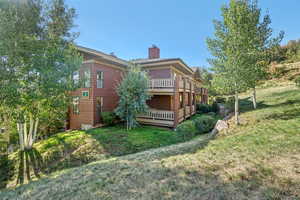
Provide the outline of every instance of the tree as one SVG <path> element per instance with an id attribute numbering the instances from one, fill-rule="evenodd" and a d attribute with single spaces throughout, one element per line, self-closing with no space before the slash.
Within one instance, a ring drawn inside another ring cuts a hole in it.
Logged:
<path id="1" fill-rule="evenodd" d="M 139 124 L 136 119 L 138 114 L 141 114 L 146 112 L 148 108 L 146 101 L 150 99 L 150 96 L 147 91 L 148 89 L 148 78 L 146 72 L 140 70 L 140 67 L 130 63 L 129 70 L 119 85 L 118 84 L 117 92 L 120 98 L 118 106 L 115 111 L 118 116 L 126 122 L 127 131 L 128 130 L 135 127 Z"/>
<path id="2" fill-rule="evenodd" d="M 214 74 L 205 67 L 197 67 L 196 71 L 195 72 L 195 77 L 197 80 L 198 76 L 202 81 L 202 87 L 207 88 L 209 93 L 209 96 L 216 96 L 217 94 L 217 93 L 214 87 L 213 89 L 212 82 Z"/>
<path id="3" fill-rule="evenodd" d="M 223 21 L 214 20 L 215 32 L 215 39 L 207 38 L 207 44 L 209 49 L 214 58 L 208 60 L 213 67 L 211 68 L 215 73 L 213 84 L 217 91 L 222 92 L 230 93 L 235 95 L 235 120 L 236 124 L 239 124 L 239 102 L 238 93 L 245 90 L 245 75 L 244 66 L 246 62 L 244 57 L 245 53 L 245 45 L 246 41 L 245 34 L 248 30 L 246 30 L 244 17 L 245 7 L 242 1 L 231 0 L 228 7 L 224 5 L 221 10 L 222 11 Z"/>
<path id="4" fill-rule="evenodd" d="M 0 107 L 4 108 L 3 115 L 15 122 L 19 134 L 20 156 L 24 162 L 20 164 L 20 170 L 25 164 L 27 179 L 30 179 L 28 162 L 27 158 L 31 159 L 32 164 L 35 156 L 30 157 L 34 151 L 33 146 L 37 138 L 39 129 L 40 119 L 49 117 L 53 112 L 66 110 L 70 101 L 69 92 L 77 88 L 72 79 L 72 74 L 80 67 L 82 60 L 77 51 L 74 45 L 74 41 L 76 34 L 71 33 L 70 30 L 73 26 L 73 19 L 75 15 L 74 9 L 70 9 L 65 5 L 63 0 L 54 0 L 50 2 L 39 0 L 29 0 L 25 1 L 10 1 L 4 6 L 0 8 Z M 25 180 L 21 179 L 18 181 L 21 183 Z"/>
<path id="5" fill-rule="evenodd" d="M 269 49 L 273 49 L 277 47 L 280 43 L 284 36 L 284 32 L 280 32 L 279 37 L 272 38 L 273 31 L 271 27 L 270 29 L 271 20 L 269 15 L 261 16 L 261 9 L 258 8 L 257 1 L 243 0 L 245 1 L 241 1 L 245 8 L 243 15 L 245 15 L 243 24 L 246 30 L 244 37 L 245 37 L 245 46 L 246 48 L 243 56 L 246 62 L 244 66 L 246 75 L 246 79 L 245 80 L 248 87 L 252 89 L 253 93 L 252 98 L 254 110 L 257 106 L 256 99 L 256 86 L 259 82 L 267 77 L 267 68 L 271 60 L 272 54 L 270 54 Z M 263 20 L 260 22 L 261 17 Z"/>
<path id="6" fill-rule="evenodd" d="M 236 124 L 239 124 L 239 102 L 238 93 L 247 89 L 248 88 L 255 88 L 257 82 L 263 78 L 265 71 L 264 67 L 266 62 L 266 52 L 269 47 L 279 43 L 284 34 L 282 32 L 279 37 L 274 39 L 269 39 L 273 31 L 269 28 L 270 18 L 267 14 L 264 18 L 262 22 L 260 22 L 261 12 L 257 5 L 257 1 L 245 0 L 231 0 L 228 6 L 224 6 L 221 8 L 223 20 L 221 21 L 214 20 L 215 30 L 215 38 L 207 40 L 208 47 L 214 58 L 209 60 L 216 74 L 213 82 L 218 91 L 230 93 L 235 95 L 235 116 Z M 256 97 L 254 96 L 254 103 L 256 106 Z"/>

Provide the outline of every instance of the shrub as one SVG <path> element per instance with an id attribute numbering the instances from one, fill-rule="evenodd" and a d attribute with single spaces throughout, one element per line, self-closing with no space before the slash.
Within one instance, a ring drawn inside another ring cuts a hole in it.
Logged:
<path id="1" fill-rule="evenodd" d="M 272 77 L 275 78 L 279 78 L 284 76 L 287 71 L 287 69 L 285 65 L 273 65 L 270 70 L 271 74 Z"/>
<path id="2" fill-rule="evenodd" d="M 176 129 L 176 133 L 178 137 L 179 140 L 182 141 L 186 141 L 194 137 L 196 133 L 196 129 L 194 121 L 190 120 L 191 121 L 186 121 L 180 124 Z"/>
<path id="3" fill-rule="evenodd" d="M 215 100 L 216 103 L 225 103 L 226 102 L 226 98 L 222 97 L 216 97 Z"/>
<path id="4" fill-rule="evenodd" d="M 116 119 L 116 115 L 112 112 L 102 112 L 101 114 L 102 120 L 105 125 L 113 125 L 115 123 Z"/>
<path id="5" fill-rule="evenodd" d="M 234 104 L 235 100 L 235 97 L 233 96 L 229 96 L 228 98 L 227 96 L 226 103 Z"/>
<path id="6" fill-rule="evenodd" d="M 195 119 L 194 120 L 195 125 L 197 134 L 202 134 L 207 133 L 213 129 L 215 125 L 216 121 L 217 120 L 212 117 L 213 116 L 206 115 L 202 115 L 204 116 L 201 116 Z"/>
<path id="7" fill-rule="evenodd" d="M 214 112 L 210 112 L 208 113 L 206 114 L 213 117 L 216 116 L 216 113 Z"/>
<path id="8" fill-rule="evenodd" d="M 226 99 L 225 107 L 230 110 L 232 110 L 230 111 L 234 110 L 235 98 L 234 96 L 231 96 Z"/>
<path id="9" fill-rule="evenodd" d="M 298 87 L 300 87 L 300 75 L 299 77 L 295 79 L 295 82 Z"/>
<path id="10" fill-rule="evenodd" d="M 218 113 L 219 111 L 219 107 L 217 102 L 215 101 L 214 101 L 211 107 L 211 111 L 215 113 Z"/>
<path id="11" fill-rule="evenodd" d="M 211 111 L 211 107 L 209 105 L 205 104 L 197 104 L 197 105 L 196 109 L 198 113 L 209 113 Z"/>
<path id="12" fill-rule="evenodd" d="M 9 178 L 11 178 L 10 167 L 11 169 L 11 164 L 8 159 L 8 155 L 6 154 L 1 154 L 0 152 L 0 170 L 1 174 L 0 179 L 0 189 L 6 188 L 7 183 L 8 183 Z"/>

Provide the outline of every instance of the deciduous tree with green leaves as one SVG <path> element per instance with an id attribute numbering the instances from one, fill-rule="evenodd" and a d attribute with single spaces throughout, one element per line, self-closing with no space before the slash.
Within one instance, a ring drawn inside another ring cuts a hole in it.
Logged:
<path id="1" fill-rule="evenodd" d="M 269 28 L 270 18 L 267 14 L 260 23 L 261 11 L 257 6 L 257 2 L 249 0 L 231 0 L 229 5 L 224 5 L 221 10 L 223 19 L 222 21 L 214 20 L 215 30 L 215 37 L 207 39 L 208 48 L 213 56 L 209 61 L 215 72 L 213 83 L 214 87 L 222 93 L 233 94 L 235 95 L 235 118 L 236 124 L 239 124 L 239 100 L 238 93 L 249 88 L 255 88 L 257 81 L 261 80 L 264 76 L 265 71 L 264 67 L 267 62 L 266 55 L 267 49 L 280 41 L 283 35 L 282 33 L 278 38 L 270 39 L 273 31 Z M 256 98 L 254 98 L 254 103 L 256 106 Z"/>
<path id="2" fill-rule="evenodd" d="M 258 9 L 257 0 L 252 1 L 248 0 L 241 1 L 244 7 L 243 11 L 244 19 L 244 26 L 247 31 L 246 31 L 244 35 L 245 41 L 245 47 L 244 57 L 246 62 L 244 66 L 246 75 L 247 75 L 245 80 L 247 85 L 253 92 L 252 98 L 254 110 L 257 106 L 256 99 L 256 87 L 259 81 L 264 80 L 267 76 L 267 68 L 270 62 L 271 62 L 272 54 L 269 50 L 277 47 L 280 43 L 284 36 L 284 32 L 280 32 L 279 36 L 272 38 L 273 29 L 270 27 L 271 21 L 270 15 L 266 15 L 262 17 L 260 7 Z"/>
<path id="3" fill-rule="evenodd" d="M 126 122 L 126 126 L 127 130 L 137 127 L 138 123 L 136 119 L 138 114 L 141 114 L 146 112 L 148 108 L 146 101 L 151 98 L 147 90 L 148 88 L 148 77 L 145 71 L 141 71 L 140 67 L 134 64 L 130 64 L 129 70 L 124 77 L 117 89 L 117 93 L 120 98 L 118 106 L 115 111 L 118 116 Z"/>
<path id="4" fill-rule="evenodd" d="M 29 166 L 25 163 L 34 161 L 25 160 L 32 155 L 33 145 L 37 138 L 41 118 L 46 118 L 57 111 L 66 113 L 70 97 L 68 92 L 77 88 L 71 78 L 73 73 L 81 66 L 82 60 L 77 51 L 74 45 L 74 40 L 77 34 L 70 33 L 70 30 L 73 26 L 73 19 L 75 15 L 75 10 L 67 7 L 63 0 L 44 1 L 42 0 L 29 0 L 25 1 L 7 1 L 0 9 L 0 107 L 2 107 L 2 115 L 15 122 L 18 130 L 21 156 L 25 164 L 27 178 L 30 179 Z M 22 154 L 27 151 L 29 154 Z M 24 180 L 20 179 L 21 184 Z"/>

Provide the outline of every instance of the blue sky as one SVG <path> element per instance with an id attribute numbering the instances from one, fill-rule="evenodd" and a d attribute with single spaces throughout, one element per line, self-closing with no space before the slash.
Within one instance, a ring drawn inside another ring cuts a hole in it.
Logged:
<path id="1" fill-rule="evenodd" d="M 77 40 L 77 44 L 108 53 L 113 52 L 119 57 L 124 59 L 145 58 L 148 54 L 148 48 L 153 44 L 157 45 L 161 50 L 161 57 L 166 58 L 175 58 L 180 57 L 190 66 L 208 66 L 207 59 L 210 55 L 205 42 L 207 37 L 212 37 L 214 31 L 212 21 L 214 19 L 220 19 L 220 7 L 230 0 L 84 0 L 67 0 L 67 4 L 76 9 L 78 16 L 75 21 L 76 26 L 75 30 L 80 32 L 80 36 Z M 284 44 L 289 40 L 300 38 L 300 0 L 259 0 L 259 5 L 265 14 L 267 12 L 271 15 L 273 32 L 277 35 L 281 29 L 285 32 Z"/>

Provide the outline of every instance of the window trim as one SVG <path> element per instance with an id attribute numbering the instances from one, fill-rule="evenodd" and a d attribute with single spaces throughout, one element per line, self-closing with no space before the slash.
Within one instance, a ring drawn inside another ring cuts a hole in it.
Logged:
<path id="1" fill-rule="evenodd" d="M 99 88 L 104 88 L 104 72 L 100 70 L 99 69 L 96 73 L 96 87 Z M 100 79 L 99 77 L 99 72 L 101 75 Z M 101 82 L 101 87 L 99 86 L 100 84 Z"/>
<path id="2" fill-rule="evenodd" d="M 84 98 L 89 98 L 90 95 L 89 94 L 89 91 L 87 90 L 85 90 L 81 92 L 81 96 Z M 84 93 L 87 93 L 88 95 L 86 96 L 84 96 Z"/>
<path id="3" fill-rule="evenodd" d="M 89 68 L 87 68 L 83 70 L 83 79 L 84 77 L 83 84 L 83 88 L 91 88 L 91 69 Z M 88 75 L 86 74 L 88 71 Z M 88 82 L 88 86 L 87 84 Z"/>

